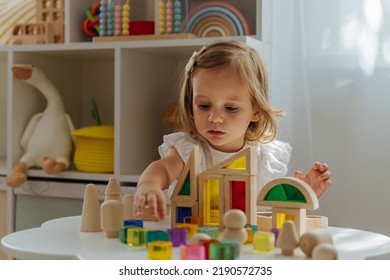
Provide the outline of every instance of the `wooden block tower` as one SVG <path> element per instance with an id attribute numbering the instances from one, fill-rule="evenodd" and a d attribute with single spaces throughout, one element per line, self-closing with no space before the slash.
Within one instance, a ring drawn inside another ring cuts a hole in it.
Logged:
<path id="1" fill-rule="evenodd" d="M 199 149 L 197 146 L 192 152 L 190 156 L 171 196 L 171 225 L 175 226 L 179 223 L 183 223 L 183 218 L 187 216 L 198 216 L 200 225 L 209 226 L 218 226 L 220 230 L 223 230 L 222 220 L 225 213 L 231 209 L 240 209 L 246 214 L 248 224 L 256 225 L 256 199 L 257 195 L 256 180 L 256 160 L 254 148 L 248 148 L 217 165 L 198 174 L 198 157 Z"/>
<path id="2" fill-rule="evenodd" d="M 313 190 L 308 184 L 301 180 L 294 177 L 284 177 L 275 179 L 267 183 L 260 191 L 257 198 L 257 206 L 265 206 L 272 207 L 272 229 L 280 230 L 283 224 L 286 220 L 290 220 L 294 222 L 297 232 L 299 236 L 306 232 L 306 210 L 316 210 L 319 206 L 318 199 Z"/>
<path id="3" fill-rule="evenodd" d="M 222 220 L 225 213 L 231 209 L 241 209 L 246 215 L 247 223 L 252 225 L 256 224 L 256 199 L 257 193 L 256 180 L 257 182 L 256 169 L 257 163 L 254 148 L 248 148 L 217 165 L 199 174 L 198 179 L 200 203 L 199 208 L 199 214 L 202 225 L 213 226 L 218 226 L 221 232 L 223 228 Z"/>

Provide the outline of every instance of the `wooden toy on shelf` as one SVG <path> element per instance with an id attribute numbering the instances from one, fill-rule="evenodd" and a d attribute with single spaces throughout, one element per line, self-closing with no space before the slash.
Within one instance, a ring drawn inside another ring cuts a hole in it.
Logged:
<path id="1" fill-rule="evenodd" d="M 111 7 L 114 5 L 114 0 L 101 0 L 99 3 L 100 8 L 99 21 L 99 30 L 96 34 L 95 21 L 92 13 L 87 14 L 87 18 L 84 20 L 83 27 L 85 33 L 92 38 L 93 42 L 111 42 L 143 40 L 179 39 L 195 38 L 195 34 L 185 33 L 181 32 L 182 10 L 182 6 L 180 1 L 166 0 L 159 1 L 158 6 L 158 23 L 156 24 L 152 21 L 134 21 L 130 22 L 130 11 L 131 9 L 129 0 L 126 1 L 121 8 L 119 3 L 116 3 L 115 8 Z M 111 18 L 114 18 L 115 26 L 119 22 L 118 13 L 120 9 L 122 13 L 121 23 L 122 27 L 122 34 L 111 32 L 111 29 L 116 30 L 117 26 L 113 27 L 114 25 Z M 113 8 L 116 12 L 114 17 L 111 16 Z M 96 10 L 95 8 L 90 11 Z"/>
<path id="2" fill-rule="evenodd" d="M 36 23 L 22 24 L 15 25 L 15 26 L 12 32 L 12 44 L 39 44 L 64 43 L 64 0 L 36 0 Z"/>
<path id="3" fill-rule="evenodd" d="M 306 231 L 306 210 L 313 210 L 319 207 L 318 199 L 311 187 L 308 184 L 301 180 L 293 177 L 284 177 L 275 179 L 267 183 L 261 190 L 258 195 L 257 202 L 257 206 L 268 206 L 272 207 L 272 228 L 280 229 L 285 220 L 293 220 L 299 237 Z"/>
<path id="4" fill-rule="evenodd" d="M 20 141 L 24 154 L 14 168 L 11 174 L 6 178 L 5 183 L 9 186 L 16 187 L 26 181 L 27 177 L 25 173 L 28 168 L 33 167 L 40 167 L 48 174 L 56 174 L 65 170 L 68 168 L 71 154 L 73 147 L 73 140 L 71 134 L 74 129 L 73 123 L 67 114 L 59 92 L 57 89 L 46 76 L 37 66 L 26 64 L 15 64 L 12 68 L 15 78 L 33 86 L 38 89 L 47 100 L 47 105 L 44 111 L 32 117 L 25 130 Z"/>

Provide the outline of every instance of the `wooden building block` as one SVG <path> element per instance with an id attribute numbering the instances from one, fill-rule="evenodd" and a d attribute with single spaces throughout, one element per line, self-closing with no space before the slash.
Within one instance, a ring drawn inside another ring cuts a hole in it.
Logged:
<path id="1" fill-rule="evenodd" d="M 195 146 L 181 174 L 178 179 L 178 181 L 169 199 L 174 202 L 179 201 L 197 201 L 198 199 L 197 178 L 199 171 L 198 172 L 199 166 L 199 147 Z"/>
<path id="2" fill-rule="evenodd" d="M 247 223 L 253 225 L 257 224 L 257 220 L 256 216 L 257 212 L 256 199 L 257 191 L 256 180 L 256 176 L 252 176 L 226 175 L 224 178 L 224 195 L 225 193 L 224 212 L 225 212 L 231 209 L 240 209 L 246 214 L 247 218 Z"/>
<path id="3" fill-rule="evenodd" d="M 171 227 L 175 227 L 179 224 L 185 222 L 184 219 L 190 216 L 200 217 L 199 216 L 199 208 L 198 202 L 192 202 L 184 201 L 180 202 L 176 201 L 172 201 L 174 202 L 171 202 Z"/>
<path id="4" fill-rule="evenodd" d="M 218 174 L 227 175 L 229 174 L 234 175 L 255 175 L 257 167 L 257 161 L 255 149 L 254 147 L 249 147 L 251 148 L 247 148 L 233 156 L 203 172 L 205 173 Z"/>
<path id="5" fill-rule="evenodd" d="M 220 226 L 223 217 L 225 205 L 224 207 L 224 190 L 223 186 L 224 180 L 224 176 L 215 174 L 202 173 L 198 175 L 199 181 L 199 216 L 201 219 L 201 225 L 214 226 Z"/>

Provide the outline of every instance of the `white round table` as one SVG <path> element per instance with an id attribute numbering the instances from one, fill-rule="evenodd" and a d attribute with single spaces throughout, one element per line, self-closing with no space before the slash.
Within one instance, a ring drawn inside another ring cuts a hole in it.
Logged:
<path id="1" fill-rule="evenodd" d="M 131 259 L 140 260 L 147 260 L 147 250 L 146 246 L 134 247 L 129 246 L 120 242 L 118 238 L 106 238 L 103 232 L 96 232 L 90 233 L 80 232 L 80 215 L 51 220 L 46 222 L 39 228 L 34 228 L 15 232 L 5 236 L 1 241 L 1 245 L 4 252 L 9 256 L 16 259 L 38 259 L 42 260 L 55 259 L 121 260 Z M 338 252 L 339 258 L 348 260 L 357 259 L 377 258 L 376 256 L 387 258 L 390 251 L 390 237 L 381 234 L 355 229 L 328 227 L 329 230 L 333 237 L 334 245 Z M 294 256 L 290 257 L 282 256 L 278 248 L 271 252 L 265 253 L 256 253 L 252 252 L 252 245 L 245 245 L 242 249 L 239 259 L 245 260 L 262 259 L 308 259 L 299 248 L 295 249 Z M 169 226 L 169 221 L 167 220 L 159 223 L 149 222 L 144 222 L 144 227 L 151 229 L 167 229 Z M 179 248 L 173 248 L 173 259 L 180 259 L 179 252 Z"/>

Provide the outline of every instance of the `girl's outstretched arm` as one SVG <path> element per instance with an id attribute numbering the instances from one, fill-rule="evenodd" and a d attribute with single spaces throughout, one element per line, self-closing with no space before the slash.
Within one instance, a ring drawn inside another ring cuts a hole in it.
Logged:
<path id="1" fill-rule="evenodd" d="M 138 183 L 134 201 L 134 212 L 136 216 L 140 217 L 145 206 L 148 205 L 154 219 L 158 221 L 165 218 L 166 214 L 166 205 L 163 190 L 167 189 L 174 179 L 178 178 L 184 167 L 184 163 L 178 153 L 176 148 L 172 147 L 165 158 L 153 162 L 145 169 L 140 178 Z"/>
<path id="2" fill-rule="evenodd" d="M 309 171 L 308 171 L 304 176 L 300 170 L 295 171 L 294 176 L 295 177 L 304 181 L 311 186 L 317 196 L 318 197 L 319 197 L 332 185 L 331 176 L 331 172 L 330 172 L 327 164 L 325 163 L 315 162 L 311 167 Z"/>

